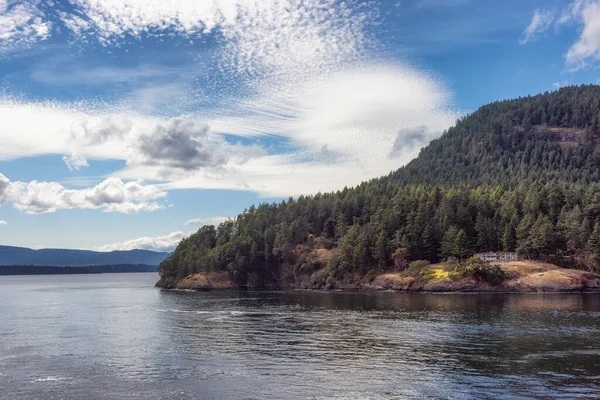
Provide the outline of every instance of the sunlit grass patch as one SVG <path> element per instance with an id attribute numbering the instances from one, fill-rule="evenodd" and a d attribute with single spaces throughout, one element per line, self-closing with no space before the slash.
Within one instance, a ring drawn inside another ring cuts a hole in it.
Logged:
<path id="1" fill-rule="evenodd" d="M 421 277 L 427 280 L 437 280 L 449 277 L 450 274 L 451 273 L 442 268 L 428 268 L 420 272 Z"/>
<path id="2" fill-rule="evenodd" d="M 449 277 L 449 272 L 441 268 L 433 268 L 431 274 L 432 278 L 437 280 Z"/>

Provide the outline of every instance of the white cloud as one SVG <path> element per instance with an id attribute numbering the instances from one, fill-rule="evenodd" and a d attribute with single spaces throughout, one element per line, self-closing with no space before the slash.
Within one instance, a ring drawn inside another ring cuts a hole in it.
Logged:
<path id="1" fill-rule="evenodd" d="M 0 0 L 0 11 L 4 10 L 4 22 L 0 18 L 0 32 L 14 43 L 15 39 L 32 41 L 45 39 L 57 31 L 43 12 L 49 7 L 60 23 L 76 42 L 85 43 L 95 38 L 104 45 L 118 45 L 125 40 L 170 35 L 181 35 L 194 39 L 212 35 L 218 37 L 221 46 L 215 55 L 222 70 L 248 78 L 253 78 L 259 75 L 294 71 L 301 72 L 308 68 L 330 68 L 362 57 L 370 42 L 365 29 L 378 13 L 375 3 L 343 2 L 332 0 L 143 0 L 68 0 L 70 11 L 56 12 L 57 7 L 52 3 L 43 3 L 38 0 L 18 4 L 10 0 Z M 122 76 L 97 68 L 84 75 L 98 76 L 123 81 L 128 74 L 126 69 Z M 65 76 L 59 79 L 81 81 L 82 76 L 75 75 L 71 78 Z"/>
<path id="2" fill-rule="evenodd" d="M 204 35 L 210 32 L 223 36 L 216 61 L 221 71 L 239 79 L 239 89 L 217 107 L 196 107 L 196 114 L 169 118 L 138 114 L 123 106 L 130 98 L 112 105 L 48 104 L 31 103 L 6 99 L 0 100 L 0 160 L 49 154 L 61 156 L 69 168 L 75 169 L 97 160 L 123 160 L 126 168 L 110 174 L 121 179 L 162 181 L 161 189 L 204 188 L 252 190 L 264 196 L 283 196 L 332 190 L 385 174 L 401 166 L 418 154 L 419 149 L 453 123 L 457 115 L 449 110 L 450 95 L 439 81 L 410 66 L 367 63 L 366 34 L 372 11 L 355 3 L 329 0 L 229 1 L 114 0 L 101 2 L 76 0 L 76 8 L 87 24 L 77 22 L 78 33 L 92 32 L 107 43 L 131 36 L 151 34 L 167 29 L 188 35 Z M 272 144 L 286 143 L 286 151 L 262 149 L 255 140 L 269 137 Z M 100 79 L 121 79 L 118 72 L 96 69 L 89 72 Z M 85 81 L 88 76 L 58 77 L 57 84 L 65 80 Z M 224 139 L 226 134 L 244 137 L 243 144 Z M 402 136 L 416 127 L 423 132 L 419 135 Z"/>
<path id="3" fill-rule="evenodd" d="M 127 36 L 158 35 L 168 31 L 192 37 L 207 35 L 217 31 L 225 40 L 221 56 L 221 66 L 232 72 L 254 75 L 259 72 L 292 68 L 301 71 L 304 66 L 334 64 L 349 57 L 355 58 L 366 41 L 363 28 L 373 10 L 372 4 L 360 7 L 355 3 L 348 3 L 331 0 L 282 0 L 276 1 L 250 0 L 246 1 L 232 0 L 106 0 L 102 1 L 88 0 L 70 0 L 80 18 L 71 18 L 71 14 L 66 14 L 61 17 L 76 35 L 93 34 L 99 38 L 102 43 L 111 44 Z"/>
<path id="4" fill-rule="evenodd" d="M 559 82 L 554 82 L 552 86 L 556 89 L 558 89 L 562 87 L 568 86 L 569 85 L 568 81 L 557 81 Z"/>
<path id="5" fill-rule="evenodd" d="M 214 225 L 216 226 L 228 220 L 230 218 L 219 216 L 214 216 L 216 217 L 200 218 L 194 218 L 189 220 L 185 222 L 185 225 L 194 225 L 201 226 L 210 225 Z"/>
<path id="6" fill-rule="evenodd" d="M 147 237 L 142 237 L 125 241 L 96 247 L 92 250 L 101 251 L 130 250 L 137 249 L 141 249 L 157 251 L 172 251 L 180 241 L 191 234 L 190 232 L 187 233 L 179 231 L 177 232 L 173 232 L 165 236 Z"/>
<path id="7" fill-rule="evenodd" d="M 71 170 L 87 166 L 89 160 L 103 160 L 112 159 L 125 161 L 129 167 L 150 168 L 154 171 L 153 179 L 161 180 L 168 176 L 185 175 L 186 171 L 201 168 L 224 168 L 243 164 L 252 158 L 264 156 L 264 150 L 253 144 L 247 146 L 229 143 L 223 136 L 210 131 L 207 125 L 192 117 L 164 118 L 138 115 L 130 112 L 87 109 L 83 106 L 48 103 L 24 103 L 6 98 L 0 101 L 0 119 L 4 122 L 0 128 L 0 160 L 9 160 L 24 157 L 53 154 L 64 155 L 63 160 Z"/>
<path id="8" fill-rule="evenodd" d="M 73 155 L 67 156 L 63 156 L 62 159 L 65 163 L 70 171 L 78 170 L 83 167 L 88 167 L 89 165 L 85 157 L 76 153 L 71 154 Z"/>
<path id="9" fill-rule="evenodd" d="M 12 0 L 0 0 L 0 51 L 16 45 L 26 45 L 39 40 L 44 40 L 48 38 L 51 26 L 50 22 L 45 20 L 45 17 L 38 7 L 40 1 L 33 0 L 30 2 L 19 2 Z"/>
<path id="10" fill-rule="evenodd" d="M 567 64 L 573 69 L 585 68 L 591 63 L 597 62 L 600 58 L 600 1 L 585 1 L 577 0 L 573 6 L 573 17 L 580 20 L 584 25 L 579 38 L 570 48 L 565 56 Z"/>
<path id="11" fill-rule="evenodd" d="M 520 41 L 521 45 L 535 40 L 536 36 L 537 35 L 547 30 L 551 25 L 554 20 L 554 14 L 549 11 L 541 11 L 536 9 L 530 23 L 525 30 Z"/>
<path id="12" fill-rule="evenodd" d="M 587 68 L 596 64 L 600 59 L 600 0 L 574 0 L 568 6 L 564 8 L 555 22 L 556 29 L 567 24 L 574 24 L 581 27 L 579 33 L 578 39 L 571 46 L 565 54 L 565 60 L 567 65 L 570 70 L 577 70 Z M 523 33 L 523 37 L 520 43 L 525 43 L 534 40 L 536 35 L 548 29 L 554 20 L 554 13 L 550 11 L 544 11 L 536 10 L 530 24 Z"/>
<path id="13" fill-rule="evenodd" d="M 127 180 L 163 181 L 162 189 L 187 188 L 207 188 L 252 190 L 264 196 L 283 196 L 332 190 L 385 174 L 401 166 L 417 155 L 420 148 L 439 135 L 454 122 L 457 114 L 448 110 L 450 97 L 443 85 L 420 71 L 406 65 L 369 65 L 318 73 L 309 69 L 303 74 L 265 79 L 253 86 L 253 94 L 211 114 L 165 118 L 137 114 L 116 108 L 98 109 L 90 106 L 28 103 L 7 99 L 0 101 L 0 160 L 48 154 L 64 155 L 72 168 L 97 160 L 124 160 L 127 167 L 110 175 Z M 288 144 L 288 151 L 268 154 L 254 142 L 263 137 L 278 138 Z M 423 126 L 423 135 L 406 137 L 410 145 L 403 145 L 398 133 L 415 128 Z M 246 137 L 245 144 L 228 142 L 223 133 Z M 393 158 L 387 157 L 394 148 L 399 149 Z"/>
<path id="14" fill-rule="evenodd" d="M 29 214 L 37 214 L 53 212 L 63 209 L 97 209 L 107 212 L 117 212 L 129 214 L 145 211 L 153 211 L 163 207 L 158 201 L 166 197 L 166 193 L 154 185 L 144 185 L 138 182 L 125 182 L 117 178 L 109 178 L 91 188 L 83 189 L 68 189 L 56 182 L 48 182 L 32 181 L 28 183 L 17 181 L 11 181 L 0 173 L 0 205 L 10 201 L 14 208 Z"/>
<path id="15" fill-rule="evenodd" d="M 166 184 L 164 188 L 206 188 L 252 190 L 264 196 L 282 196 L 333 190 L 389 173 L 416 156 L 420 148 L 439 135 L 454 122 L 457 114 L 448 111 L 450 97 L 442 85 L 427 75 L 407 66 L 373 65 L 354 69 L 346 69 L 320 76 L 298 77 L 287 83 L 278 81 L 265 81 L 254 96 L 232 110 L 230 115 L 208 121 L 213 130 L 251 137 L 278 136 L 286 139 L 292 147 L 291 151 L 252 159 L 238 168 L 217 175 L 199 171 Z M 411 146 L 396 144 L 398 133 L 416 127 L 424 127 L 422 136 L 405 138 Z M 137 176 L 152 180 L 151 170 L 127 168 L 116 175 L 130 179 Z M 402 149 L 392 158 L 387 157 L 395 146 Z"/>
<path id="16" fill-rule="evenodd" d="M 0 220 L 0 225 L 7 225 L 7 222 L 3 220 Z"/>

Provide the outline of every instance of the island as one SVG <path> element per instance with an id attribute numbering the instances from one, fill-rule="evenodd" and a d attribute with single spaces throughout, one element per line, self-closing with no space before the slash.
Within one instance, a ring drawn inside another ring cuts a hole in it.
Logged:
<path id="1" fill-rule="evenodd" d="M 181 242 L 159 266 L 159 287 L 186 289 L 276 289 L 458 291 L 546 292 L 557 291 L 590 291 L 598 289 L 600 266 L 600 85 L 568 86 L 552 92 L 491 103 L 464 117 L 421 151 L 418 157 L 386 176 L 333 192 L 313 194 L 250 207 L 236 217 L 215 226 L 205 226 Z M 516 259 L 491 261 L 476 254 L 514 252 Z"/>

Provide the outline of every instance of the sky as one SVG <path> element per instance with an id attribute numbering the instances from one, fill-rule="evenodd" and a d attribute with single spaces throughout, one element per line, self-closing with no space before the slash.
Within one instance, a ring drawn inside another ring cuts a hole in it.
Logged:
<path id="1" fill-rule="evenodd" d="M 0 244 L 40 248 L 78 248 L 105 251 L 138 248 L 169 251 L 184 237 L 206 224 L 217 224 L 260 202 L 278 202 L 288 197 L 337 190 L 389 173 L 416 157 L 423 146 L 440 135 L 460 117 L 489 102 L 553 90 L 566 85 L 600 82 L 600 0 L 364 0 L 0 0 Z"/>

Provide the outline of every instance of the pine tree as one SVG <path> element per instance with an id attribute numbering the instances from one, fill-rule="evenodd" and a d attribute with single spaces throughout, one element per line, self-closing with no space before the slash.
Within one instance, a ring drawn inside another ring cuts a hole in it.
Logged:
<path id="1" fill-rule="evenodd" d="M 595 223 L 593 231 L 589 238 L 587 245 L 588 251 L 589 251 L 591 260 L 598 265 L 600 264 L 600 223 Z"/>
<path id="2" fill-rule="evenodd" d="M 456 236 L 454 241 L 453 248 L 453 256 L 459 259 L 463 260 L 471 256 L 473 253 L 471 249 L 470 243 L 466 233 L 462 228 Z"/>
<path id="3" fill-rule="evenodd" d="M 457 228 L 453 225 L 448 228 L 444 234 L 441 245 L 440 251 L 442 259 L 446 259 L 452 256 L 454 247 L 455 239 L 458 233 Z"/>
<path id="4" fill-rule="evenodd" d="M 379 235 L 378 235 L 375 247 L 375 258 L 377 259 L 379 267 L 386 267 L 389 263 L 389 258 L 388 241 L 384 231 L 380 231 Z"/>

